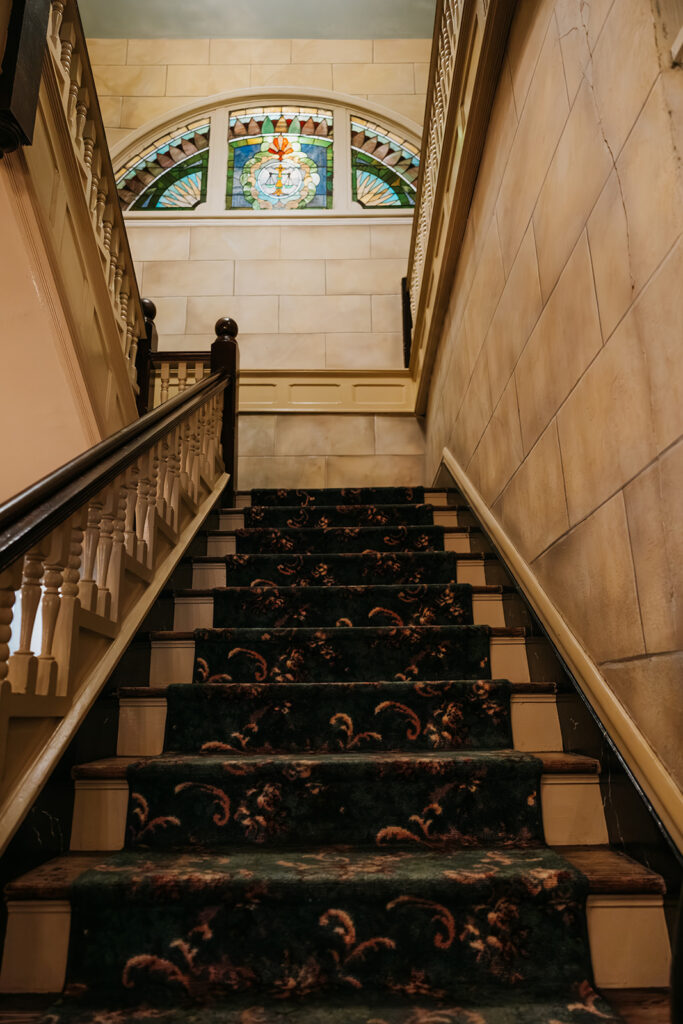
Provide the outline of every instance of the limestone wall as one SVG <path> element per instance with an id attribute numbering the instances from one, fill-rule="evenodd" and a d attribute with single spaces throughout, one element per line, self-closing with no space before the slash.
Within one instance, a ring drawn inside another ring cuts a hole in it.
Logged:
<path id="1" fill-rule="evenodd" d="M 427 421 L 427 477 L 435 473 L 443 444 L 451 448 L 675 778 L 683 781 L 683 690 L 681 686 L 683 615 L 683 397 L 681 308 L 683 197 L 681 167 L 683 120 L 683 69 L 670 69 L 649 4 L 636 0 L 521 0 L 511 33 L 433 379 Z"/>

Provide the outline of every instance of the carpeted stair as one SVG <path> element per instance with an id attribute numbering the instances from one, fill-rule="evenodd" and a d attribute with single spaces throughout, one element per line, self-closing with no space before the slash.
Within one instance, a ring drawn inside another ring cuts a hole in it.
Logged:
<path id="1" fill-rule="evenodd" d="M 48 891 L 71 900 L 71 936 L 65 998 L 48 1016 L 57 1022 L 204 1024 L 578 1024 L 617 1019 L 593 991 L 585 909 L 590 880 L 573 862 L 546 846 L 539 798 L 544 758 L 512 747 L 511 700 L 517 683 L 490 677 L 491 626 L 474 624 L 475 587 L 458 582 L 458 553 L 443 550 L 446 527 L 437 525 L 429 494 L 418 488 L 371 488 L 348 491 L 254 491 L 249 508 L 214 513 L 206 541 L 225 532 L 221 518 L 240 519 L 234 555 L 197 554 L 176 576 L 175 599 L 211 602 L 209 627 L 152 634 L 141 642 L 194 643 L 194 678 L 183 683 L 129 678 L 122 700 L 162 693 L 167 713 L 162 754 L 85 765 L 75 773 L 77 780 L 129 784 L 125 847 L 121 852 L 77 857 L 36 870 L 14 887 L 28 899 Z M 218 566 L 228 586 L 192 588 L 196 566 Z M 454 501 L 451 510 L 471 529 Z"/>

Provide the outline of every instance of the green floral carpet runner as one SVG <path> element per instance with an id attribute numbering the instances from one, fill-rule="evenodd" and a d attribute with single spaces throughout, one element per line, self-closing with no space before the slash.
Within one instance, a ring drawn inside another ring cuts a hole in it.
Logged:
<path id="1" fill-rule="evenodd" d="M 73 890 L 67 999 L 50 1014 L 51 1021 L 105 1024 L 286 1024 L 575 1024 L 616 1019 L 592 991 L 585 910 L 587 883 L 579 871 L 545 845 L 539 802 L 541 760 L 511 749 L 510 683 L 490 678 L 490 630 L 472 623 L 472 588 L 456 584 L 457 555 L 446 551 L 423 489 L 372 488 L 349 491 L 254 491 L 236 555 L 224 557 L 227 587 L 214 589 L 213 629 L 196 630 L 194 681 L 168 687 L 165 753 L 130 763 L 126 847 L 77 877 Z"/>

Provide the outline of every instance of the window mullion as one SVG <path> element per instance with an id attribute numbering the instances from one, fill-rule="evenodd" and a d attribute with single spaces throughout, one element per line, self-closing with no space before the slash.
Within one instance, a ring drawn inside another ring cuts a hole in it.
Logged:
<path id="1" fill-rule="evenodd" d="M 211 115 L 211 129 L 208 170 L 207 193 L 207 201 L 203 212 L 212 213 L 224 213 L 226 206 L 226 185 L 227 177 L 229 106 L 223 106 L 214 110 Z"/>

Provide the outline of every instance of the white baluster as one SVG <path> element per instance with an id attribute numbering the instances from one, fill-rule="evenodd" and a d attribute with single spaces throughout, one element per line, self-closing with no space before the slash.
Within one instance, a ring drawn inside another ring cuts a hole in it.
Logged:
<path id="1" fill-rule="evenodd" d="M 139 473 L 137 487 L 137 497 L 135 509 L 136 551 L 135 558 L 142 564 L 146 564 L 146 545 L 145 534 L 147 518 L 147 511 L 149 500 L 149 466 L 147 457 L 143 456 L 137 462 Z"/>
<path id="2" fill-rule="evenodd" d="M 54 655 L 58 666 L 57 687 L 57 695 L 65 696 L 70 692 L 71 676 L 71 657 L 76 641 L 78 623 L 80 567 L 83 537 L 83 527 L 85 523 L 85 510 L 81 510 L 74 518 L 71 524 L 67 523 L 64 528 L 65 534 L 65 543 L 68 549 L 68 555 L 63 575 L 59 616 L 57 621 L 54 645 Z"/>
<path id="3" fill-rule="evenodd" d="M 126 553 L 136 559 L 135 513 L 137 500 L 137 484 L 139 471 L 136 463 L 126 470 L 124 481 L 125 500 L 126 504 L 125 513 L 124 538 L 124 545 Z"/>
<path id="4" fill-rule="evenodd" d="M 61 607 L 60 589 L 63 583 L 64 574 L 69 558 L 69 534 L 64 528 L 60 527 L 50 535 L 45 544 L 46 553 L 44 558 L 43 595 L 41 606 L 42 624 L 42 636 L 41 653 L 37 660 L 36 692 L 40 694 L 56 693 L 58 671 L 58 664 L 53 651 L 56 629 Z"/>
<path id="5" fill-rule="evenodd" d="M 159 455 L 157 446 L 155 444 L 146 456 L 149 483 L 148 492 L 148 501 L 145 521 L 144 536 L 146 547 L 146 563 L 149 568 L 153 568 L 154 552 L 154 543 L 156 531 L 156 509 Z"/>
<path id="6" fill-rule="evenodd" d="M 113 543 L 114 520 L 118 509 L 118 495 L 113 488 L 108 488 L 104 495 L 102 503 L 102 514 L 100 520 L 100 533 L 97 551 L 97 613 L 104 617 L 110 617 L 111 611 L 110 607 L 111 597 L 108 585 L 108 575 Z"/>
<path id="7" fill-rule="evenodd" d="M 43 553 L 37 547 L 24 557 L 21 585 L 21 597 L 19 641 L 19 648 L 15 654 L 10 657 L 9 663 L 13 689 L 18 692 L 34 693 L 36 678 L 36 659 L 31 646 L 34 628 L 41 597 L 41 581 L 43 573 Z"/>
<path id="8" fill-rule="evenodd" d="M 107 577 L 107 585 L 110 595 L 110 617 L 114 622 L 119 622 L 121 594 L 123 582 L 125 543 L 125 529 L 128 491 L 125 487 L 125 475 L 116 480 L 112 486 L 114 511 L 112 538 L 112 548 Z"/>
<path id="9" fill-rule="evenodd" d="M 79 585 L 79 596 L 82 608 L 95 612 L 97 608 L 97 583 L 95 577 L 96 558 L 100 535 L 100 522 L 102 511 L 102 504 L 100 500 L 95 500 L 88 505 L 83 558 L 83 569 Z"/>
<path id="10" fill-rule="evenodd" d="M 170 362 L 165 360 L 161 363 L 160 372 L 160 403 L 167 401 L 169 396 Z"/>

